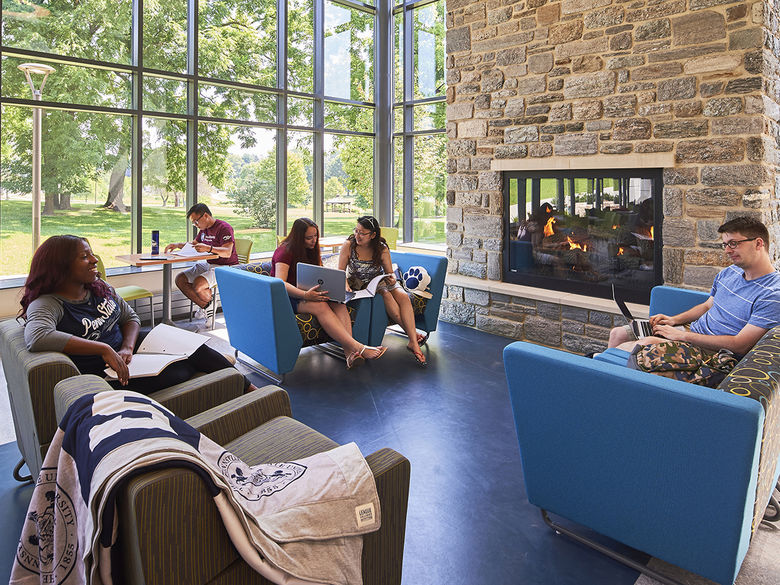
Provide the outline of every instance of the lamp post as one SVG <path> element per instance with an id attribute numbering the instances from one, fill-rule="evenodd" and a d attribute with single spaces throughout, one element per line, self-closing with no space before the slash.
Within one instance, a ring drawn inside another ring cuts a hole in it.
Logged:
<path id="1" fill-rule="evenodd" d="M 37 107 L 33 109 L 32 166 L 32 218 L 33 252 L 38 248 L 40 241 L 41 215 L 40 205 L 41 201 L 41 145 L 42 123 L 42 109 Z M 30 63 L 23 63 L 17 67 L 24 72 L 27 81 L 32 92 L 33 100 L 41 102 L 43 89 L 48 75 L 56 71 L 53 67 L 44 64 Z M 43 75 L 40 88 L 36 90 L 32 77 L 33 73 Z"/>

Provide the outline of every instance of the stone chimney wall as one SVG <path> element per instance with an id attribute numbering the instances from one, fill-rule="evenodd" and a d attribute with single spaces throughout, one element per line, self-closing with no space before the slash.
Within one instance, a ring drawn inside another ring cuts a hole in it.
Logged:
<path id="1" fill-rule="evenodd" d="M 448 255 L 450 272 L 490 280 L 501 280 L 502 212 L 501 174 L 490 165 L 512 158 L 545 170 L 556 157 L 576 158 L 581 168 L 602 168 L 626 155 L 651 158 L 654 153 L 673 153 L 674 165 L 664 168 L 664 279 L 667 284 L 708 288 L 716 272 L 728 262 L 718 246 L 717 226 L 736 214 L 754 213 L 768 225 L 774 240 L 771 252 L 776 259 L 780 234 L 776 193 L 780 191 L 777 174 L 780 107 L 780 11 L 773 1 L 739 2 L 717 0 L 447 0 Z"/>

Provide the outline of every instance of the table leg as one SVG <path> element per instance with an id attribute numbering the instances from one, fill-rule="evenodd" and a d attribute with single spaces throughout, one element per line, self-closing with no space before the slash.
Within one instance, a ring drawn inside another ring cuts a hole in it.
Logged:
<path id="1" fill-rule="evenodd" d="M 163 264 L 163 287 L 162 310 L 162 322 L 169 325 L 173 325 L 171 317 L 171 295 L 172 273 L 172 264 Z"/>

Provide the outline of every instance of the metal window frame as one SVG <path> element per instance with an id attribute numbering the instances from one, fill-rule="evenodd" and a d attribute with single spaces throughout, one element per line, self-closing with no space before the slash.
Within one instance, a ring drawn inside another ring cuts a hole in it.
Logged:
<path id="1" fill-rule="evenodd" d="M 392 143 L 395 138 L 401 138 L 403 145 L 403 152 L 402 229 L 401 242 L 414 242 L 414 159 L 415 137 L 421 136 L 445 134 L 446 128 L 418 131 L 414 131 L 414 110 L 416 106 L 432 103 L 446 103 L 446 93 L 441 96 L 417 99 L 414 98 L 414 35 L 413 16 L 415 10 L 444 0 L 421 0 L 397 5 L 392 9 L 389 20 L 390 29 L 388 47 L 391 51 L 394 47 L 393 36 L 393 16 L 402 12 L 403 40 L 404 47 L 402 68 L 403 72 L 403 102 L 393 102 L 394 95 L 392 85 L 387 92 L 391 103 L 389 109 L 391 134 L 389 142 L 390 145 L 386 160 L 390 160 L 391 180 L 388 190 L 390 223 L 385 225 L 394 225 L 394 192 L 392 180 L 392 161 L 394 161 Z M 401 110 L 403 116 L 402 133 L 393 133 L 392 117 L 397 107 Z M 392 53 L 389 63 L 392 69 Z"/>
<path id="2" fill-rule="evenodd" d="M 314 134 L 313 200 L 315 220 L 323 224 L 324 134 L 368 136 L 375 138 L 374 206 L 380 216 L 392 209 L 392 165 L 380 164 L 392 154 L 392 47 L 383 45 L 392 42 L 392 10 L 390 0 L 378 0 L 377 6 L 352 0 L 326 0 L 342 7 L 374 14 L 374 103 L 324 95 L 324 22 L 325 0 L 312 0 L 314 11 L 314 85 L 312 94 L 288 90 L 287 0 L 277 0 L 277 88 L 216 78 L 198 74 L 198 0 L 186 0 L 187 35 L 186 46 L 187 51 L 186 72 L 145 68 L 143 58 L 143 0 L 136 0 L 132 5 L 130 37 L 131 59 L 129 64 L 117 63 L 37 51 L 3 45 L 0 38 L 0 57 L 9 56 L 125 73 L 131 76 L 131 108 L 119 108 L 17 98 L 4 98 L 0 93 L 0 105 L 34 107 L 130 116 L 133 120 L 131 142 L 131 251 L 141 252 L 144 246 L 142 206 L 143 192 L 143 127 L 145 118 L 185 120 L 187 136 L 186 201 L 187 208 L 197 202 L 198 150 L 198 126 L 202 123 L 259 127 L 276 129 L 277 179 L 277 233 L 286 233 L 287 203 L 286 190 L 287 139 L 289 131 L 306 131 Z M 275 123 L 219 118 L 200 115 L 197 109 L 200 83 L 277 94 L 277 115 Z M 185 114 L 144 110 L 142 81 L 146 75 L 179 81 L 187 85 L 187 110 Z M 374 133 L 326 128 L 324 122 L 325 102 L 374 108 Z M 287 96 L 311 99 L 314 105 L 313 127 L 303 127 L 287 124 Z M 194 233 L 185 218 L 188 233 Z"/>

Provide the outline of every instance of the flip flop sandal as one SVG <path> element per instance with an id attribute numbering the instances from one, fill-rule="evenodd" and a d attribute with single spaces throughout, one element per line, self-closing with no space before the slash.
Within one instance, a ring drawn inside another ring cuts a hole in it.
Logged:
<path id="1" fill-rule="evenodd" d="M 365 361 L 365 358 L 357 352 L 353 352 L 347 356 L 346 361 L 346 367 L 348 370 L 359 365 Z"/>
<path id="2" fill-rule="evenodd" d="M 430 335 L 430 331 L 424 335 L 420 336 L 420 338 L 418 338 L 418 346 L 423 347 L 426 343 Z"/>
<path id="3" fill-rule="evenodd" d="M 422 352 L 416 352 L 411 348 L 407 345 L 407 350 L 411 352 L 415 360 L 419 366 L 424 368 L 428 366 L 428 361 L 420 358 L 425 356 L 423 356 Z"/>
<path id="4" fill-rule="evenodd" d="M 375 346 L 377 347 L 372 346 L 364 345 L 358 355 L 362 358 L 366 359 L 363 355 L 363 352 L 368 349 L 369 350 L 373 350 L 378 352 L 377 354 L 367 359 L 376 359 L 380 358 L 387 350 L 387 346 Z"/>

